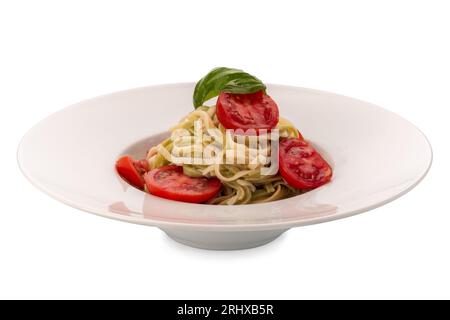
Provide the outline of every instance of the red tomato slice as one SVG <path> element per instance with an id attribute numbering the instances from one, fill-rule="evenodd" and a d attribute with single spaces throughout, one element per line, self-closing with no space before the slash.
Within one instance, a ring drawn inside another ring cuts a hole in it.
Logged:
<path id="1" fill-rule="evenodd" d="M 278 106 L 273 99 L 262 91 L 250 94 L 236 94 L 221 92 L 217 101 L 217 115 L 218 119 L 223 126 L 228 129 L 240 129 L 244 130 L 251 129 L 255 129 L 258 133 L 260 128 L 269 130 L 273 128 L 277 125 L 279 118 Z"/>
<path id="2" fill-rule="evenodd" d="M 140 189 L 144 189 L 144 183 L 145 185 L 144 179 L 142 175 L 148 170 L 148 164 L 146 160 L 141 160 L 137 161 L 133 160 L 130 156 L 123 156 L 117 160 L 116 165 L 116 169 L 120 176 L 132 185 Z"/>
<path id="3" fill-rule="evenodd" d="M 154 169 L 145 174 L 144 177 L 146 183 L 147 189 L 151 194 L 168 199 L 179 201 L 195 203 L 202 203 L 214 197 L 221 190 L 221 182 L 216 178 L 193 178 L 184 174 L 182 166 L 170 165 Z"/>
<path id="4" fill-rule="evenodd" d="M 279 152 L 279 169 L 282 176 L 288 184 L 297 189 L 312 189 L 320 186 L 330 181 L 332 174 L 332 170 L 330 166 L 314 148 L 307 142 L 301 139 L 292 138 L 280 141 Z"/>

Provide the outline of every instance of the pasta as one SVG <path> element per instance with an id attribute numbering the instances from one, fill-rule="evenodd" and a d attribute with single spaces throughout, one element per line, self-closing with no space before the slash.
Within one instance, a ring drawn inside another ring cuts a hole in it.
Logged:
<path id="1" fill-rule="evenodd" d="M 116 161 L 116 170 L 130 184 L 153 195 L 171 200 L 195 203 L 204 203 L 216 205 L 233 205 L 262 203 L 287 198 L 318 187 L 330 181 L 332 176 L 332 169 L 322 156 L 305 140 L 295 126 L 287 120 L 280 117 L 278 105 L 266 92 L 267 87 L 257 78 L 239 69 L 220 67 L 212 70 L 196 83 L 193 95 L 194 110 L 181 119 L 170 131 L 170 137 L 149 149 L 145 158 L 139 160 L 127 155 L 123 156 Z M 216 104 L 208 107 L 206 103 L 217 96 Z"/>
<path id="2" fill-rule="evenodd" d="M 291 187 L 286 183 L 278 172 L 272 175 L 261 175 L 261 167 L 269 165 L 258 163 L 251 163 L 250 155 L 259 153 L 249 147 L 249 137 L 239 137 L 246 142 L 240 144 L 234 140 L 239 138 L 230 139 L 231 145 L 228 150 L 241 148 L 245 149 L 246 158 L 241 160 L 242 164 L 215 163 L 207 165 L 202 164 L 178 163 L 174 160 L 172 153 L 176 148 L 178 153 L 187 152 L 187 155 L 193 156 L 195 151 L 193 144 L 195 130 L 195 121 L 200 120 L 203 125 L 201 129 L 203 133 L 209 129 L 221 130 L 222 136 L 227 136 L 225 128 L 219 123 L 216 113 L 216 107 L 201 106 L 186 116 L 171 130 L 172 136 L 150 149 L 147 154 L 147 159 L 150 169 L 154 169 L 171 164 L 183 165 L 183 174 L 192 177 L 216 177 L 222 182 L 223 187 L 219 194 L 206 203 L 212 204 L 227 205 L 262 203 L 281 199 L 300 194 L 302 191 Z M 299 134 L 296 128 L 287 120 L 280 118 L 277 128 L 279 132 L 279 136 L 283 138 L 298 138 Z M 187 130 L 190 134 L 183 136 L 182 144 L 174 145 L 174 132 L 179 129 Z M 266 152 L 270 154 L 270 139 L 268 144 Z M 207 142 L 203 142 L 203 147 L 207 148 Z"/>

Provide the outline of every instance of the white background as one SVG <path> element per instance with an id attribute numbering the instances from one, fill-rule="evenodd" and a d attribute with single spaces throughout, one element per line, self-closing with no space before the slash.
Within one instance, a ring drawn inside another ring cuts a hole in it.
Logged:
<path id="1" fill-rule="evenodd" d="M 448 1 L 162 1 L 128 1 L 2 1 L 0 5 L 0 74 L 1 138 L 0 298 L 340 298 L 450 298 L 450 217 L 449 202 L 450 154 L 448 150 L 450 94 L 450 9 Z M 379 209 L 343 220 L 291 230 L 275 242 L 260 248 L 235 252 L 216 252 L 197 250 L 174 243 L 157 229 L 110 220 L 69 208 L 38 191 L 22 176 L 16 163 L 16 150 L 21 137 L 36 122 L 65 106 L 90 97 L 128 88 L 170 82 L 195 81 L 216 65 L 242 68 L 267 82 L 303 86 L 335 92 L 373 102 L 401 115 L 421 128 L 433 145 L 435 159 L 429 174 L 419 186 L 403 197 Z"/>

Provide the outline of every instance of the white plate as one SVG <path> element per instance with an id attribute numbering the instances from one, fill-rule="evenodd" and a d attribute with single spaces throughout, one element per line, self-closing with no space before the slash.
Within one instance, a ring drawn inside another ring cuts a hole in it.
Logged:
<path id="1" fill-rule="evenodd" d="M 159 227 L 175 240 L 191 246 L 210 249 L 239 249 L 252 247 L 268 243 L 290 228 L 346 217 L 378 207 L 404 194 L 415 186 L 426 175 L 432 160 L 432 151 L 426 137 L 413 125 L 395 114 L 363 101 L 321 91 L 280 85 L 268 85 L 268 92 L 278 104 L 282 116 L 292 121 L 307 139 L 313 143 L 331 163 L 335 171 L 332 182 L 308 193 L 284 200 L 263 204 L 228 206 L 217 206 L 185 203 L 167 200 L 144 193 L 130 186 L 115 173 L 114 165 L 117 158 L 124 153 L 143 158 L 147 149 L 161 140 L 164 132 L 192 109 L 193 83 L 146 87 L 110 94 L 78 103 L 52 115 L 39 123 L 26 134 L 19 147 L 18 154 L 19 165 L 25 175 L 34 185 L 56 199 L 76 208 L 118 220 Z"/>

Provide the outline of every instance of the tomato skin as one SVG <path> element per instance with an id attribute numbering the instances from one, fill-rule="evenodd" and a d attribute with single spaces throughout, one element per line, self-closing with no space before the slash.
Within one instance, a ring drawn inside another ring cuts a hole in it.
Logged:
<path id="1" fill-rule="evenodd" d="M 144 185 L 145 183 L 144 179 L 142 175 L 145 171 L 144 166 L 145 166 L 143 160 L 140 160 L 141 163 L 138 165 L 136 161 L 129 156 L 123 156 L 116 161 L 116 169 L 120 176 L 129 183 L 134 186 L 142 190 L 144 189 Z M 148 169 L 148 163 L 147 166 Z"/>
<path id="2" fill-rule="evenodd" d="M 184 174 L 182 166 L 169 165 L 151 170 L 144 175 L 145 182 L 149 193 L 160 197 L 177 201 L 196 203 L 203 203 L 214 197 L 220 190 L 222 185 L 219 179 L 215 178 L 193 178 Z"/>
<path id="3" fill-rule="evenodd" d="M 279 113 L 278 106 L 272 98 L 262 91 L 249 94 L 235 94 L 223 92 L 220 93 L 216 104 L 217 110 L 217 115 L 218 119 L 223 126 L 228 129 L 240 129 L 244 130 L 253 129 L 258 133 L 260 129 L 270 130 L 276 126 L 279 120 Z"/>
<path id="4" fill-rule="evenodd" d="M 330 181 L 332 176 L 332 170 L 330 166 L 314 148 L 309 143 L 304 140 L 296 138 L 292 138 L 288 139 L 280 140 L 279 153 L 279 169 L 280 173 L 287 183 L 293 187 L 299 189 L 314 189 Z"/>

